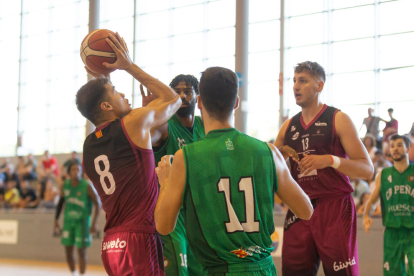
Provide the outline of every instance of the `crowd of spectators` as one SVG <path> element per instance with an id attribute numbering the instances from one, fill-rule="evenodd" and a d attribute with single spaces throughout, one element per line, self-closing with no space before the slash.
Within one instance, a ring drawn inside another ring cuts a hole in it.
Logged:
<path id="1" fill-rule="evenodd" d="M 80 160 L 76 152 L 72 152 L 70 158 L 59 167 L 56 158 L 49 153 L 49 151 L 45 151 L 43 156 L 38 162 L 32 154 L 28 154 L 26 157 L 18 156 L 16 165 L 12 164 L 9 158 L 4 158 L 0 166 L 0 208 L 11 209 L 55 209 L 59 199 L 59 191 L 58 187 L 62 186 L 64 180 L 68 178 L 67 170 L 72 163 L 81 164 Z"/>

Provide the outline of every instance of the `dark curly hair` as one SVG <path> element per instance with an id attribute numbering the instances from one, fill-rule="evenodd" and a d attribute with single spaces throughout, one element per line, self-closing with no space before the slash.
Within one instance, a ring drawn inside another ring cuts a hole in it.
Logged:
<path id="1" fill-rule="evenodd" d="M 190 83 L 193 87 L 196 94 L 197 96 L 199 93 L 198 86 L 199 82 L 196 77 L 195 77 L 192 75 L 179 74 L 181 75 L 178 75 L 173 79 L 169 85 L 172 88 L 176 87 L 179 83 L 180 82 L 184 82 L 187 84 L 189 84 Z"/>

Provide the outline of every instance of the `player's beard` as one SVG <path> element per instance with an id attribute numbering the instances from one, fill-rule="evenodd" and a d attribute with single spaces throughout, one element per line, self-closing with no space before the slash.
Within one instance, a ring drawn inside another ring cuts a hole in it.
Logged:
<path id="1" fill-rule="evenodd" d="M 400 156 L 401 157 L 397 158 L 392 157 L 393 160 L 397 162 L 404 160 L 406 158 L 406 154 L 400 154 Z"/>
<path id="2" fill-rule="evenodd" d="M 184 102 L 182 103 L 187 105 L 186 107 L 182 107 L 177 110 L 176 114 L 181 117 L 185 118 L 188 117 L 194 113 L 196 103 L 195 100 L 191 102 Z"/>

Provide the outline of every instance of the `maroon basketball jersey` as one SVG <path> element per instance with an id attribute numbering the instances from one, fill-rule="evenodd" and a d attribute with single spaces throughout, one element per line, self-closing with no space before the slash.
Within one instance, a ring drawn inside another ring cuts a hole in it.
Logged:
<path id="1" fill-rule="evenodd" d="M 344 158 L 348 158 L 337 135 L 335 128 L 335 115 L 339 110 L 335 108 L 325 105 L 322 109 L 308 125 L 305 124 L 302 117 L 302 111 L 292 118 L 288 127 L 285 133 L 284 144 L 296 150 L 299 155 L 300 160 L 303 159 L 305 153 L 309 155 L 333 155 Z M 327 196 L 333 196 L 352 192 L 353 190 L 348 177 L 331 167 L 319 170 L 313 170 L 305 176 L 301 175 L 297 162 L 291 161 L 291 173 L 294 179 L 311 199 Z"/>
<path id="2" fill-rule="evenodd" d="M 155 172 L 155 164 L 153 151 L 136 146 L 129 137 L 126 131 L 123 123 L 123 119 L 118 119 L 96 129 L 94 133 L 90 134 L 86 139 L 84 143 L 83 156 L 83 165 L 86 173 L 92 182 L 100 197 L 104 211 L 106 212 L 106 220 L 105 231 L 113 227 L 120 226 L 138 226 L 142 225 L 155 226 L 154 217 L 154 211 L 158 194 L 158 184 Z"/>

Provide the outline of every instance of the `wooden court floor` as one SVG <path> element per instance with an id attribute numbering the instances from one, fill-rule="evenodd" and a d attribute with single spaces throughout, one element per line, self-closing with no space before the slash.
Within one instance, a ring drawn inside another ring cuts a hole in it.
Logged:
<path id="1" fill-rule="evenodd" d="M 61 263 L 47 262 L 24 260 L 0 259 L 0 276 L 70 276 L 71 274 L 66 263 Z M 87 276 L 107 276 L 103 267 L 88 265 L 86 273 Z"/>

